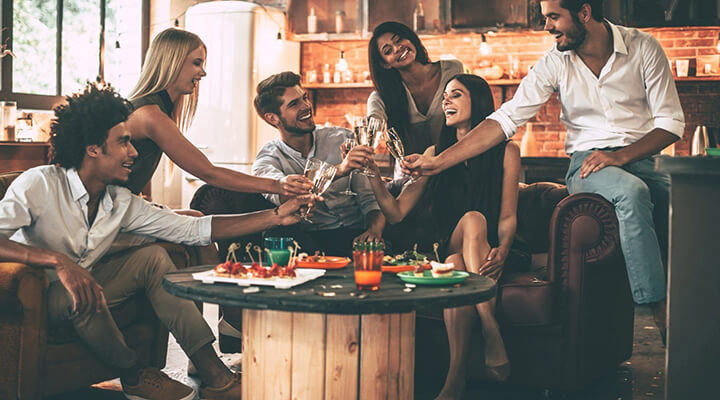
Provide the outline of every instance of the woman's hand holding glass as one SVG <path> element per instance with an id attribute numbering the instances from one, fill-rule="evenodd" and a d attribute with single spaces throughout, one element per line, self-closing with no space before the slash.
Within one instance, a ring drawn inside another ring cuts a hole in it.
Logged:
<path id="1" fill-rule="evenodd" d="M 279 179 L 278 182 L 281 191 L 277 192 L 282 196 L 295 196 L 307 194 L 312 188 L 312 183 L 307 178 L 302 175 L 296 174 L 285 176 Z"/>
<path id="2" fill-rule="evenodd" d="M 388 150 L 392 156 L 396 159 L 396 162 L 401 163 L 405 160 L 405 153 L 404 146 L 401 139 L 393 127 L 386 131 L 386 143 Z M 412 174 L 408 174 L 412 182 L 416 182 L 419 178 L 419 177 Z"/>

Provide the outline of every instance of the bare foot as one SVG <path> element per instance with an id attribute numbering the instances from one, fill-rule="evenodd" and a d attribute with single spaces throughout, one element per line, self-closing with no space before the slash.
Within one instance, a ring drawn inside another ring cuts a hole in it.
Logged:
<path id="1" fill-rule="evenodd" d="M 485 371 L 490 379 L 498 381 L 504 381 L 508 379 L 510 374 L 510 363 L 507 355 L 502 337 L 499 331 L 499 328 L 495 323 L 494 326 L 488 326 L 483 332 L 485 339 Z"/>

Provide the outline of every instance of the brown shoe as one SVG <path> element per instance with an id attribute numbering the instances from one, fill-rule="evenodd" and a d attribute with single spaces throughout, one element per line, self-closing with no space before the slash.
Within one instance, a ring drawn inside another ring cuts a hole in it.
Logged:
<path id="1" fill-rule="evenodd" d="M 242 394 L 241 385 L 241 377 L 240 373 L 235 373 L 230 381 L 227 385 L 218 388 L 205 386 L 200 388 L 200 400 L 219 400 L 234 399 L 232 400 L 240 399 Z"/>
<path id="2" fill-rule="evenodd" d="M 127 399 L 134 400 L 190 400 L 194 399 L 196 394 L 195 390 L 190 387 L 170 378 L 163 372 L 155 368 L 144 368 L 138 372 L 138 384 L 133 386 L 127 384 L 122 381 L 123 393 Z"/>

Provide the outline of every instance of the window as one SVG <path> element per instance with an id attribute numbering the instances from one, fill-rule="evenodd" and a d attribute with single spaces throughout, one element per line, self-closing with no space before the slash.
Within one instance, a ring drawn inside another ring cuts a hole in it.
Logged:
<path id="1" fill-rule="evenodd" d="M 0 100 L 16 100 L 20 108 L 49 109 L 66 95 L 81 89 L 86 82 L 101 77 L 112 84 L 122 95 L 127 95 L 138 78 L 147 37 L 149 0 L 2 0 L 2 44 L 14 52 L 15 57 L 5 56 L 2 61 L 2 77 L 0 93 Z"/>

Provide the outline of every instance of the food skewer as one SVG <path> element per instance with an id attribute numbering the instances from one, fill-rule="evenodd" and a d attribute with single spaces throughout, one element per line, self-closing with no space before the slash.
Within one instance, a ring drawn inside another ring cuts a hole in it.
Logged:
<path id="1" fill-rule="evenodd" d="M 250 242 L 248 242 L 245 248 L 246 253 L 249 255 L 251 262 L 251 263 L 255 263 L 255 261 L 251 253 L 252 243 Z"/>

